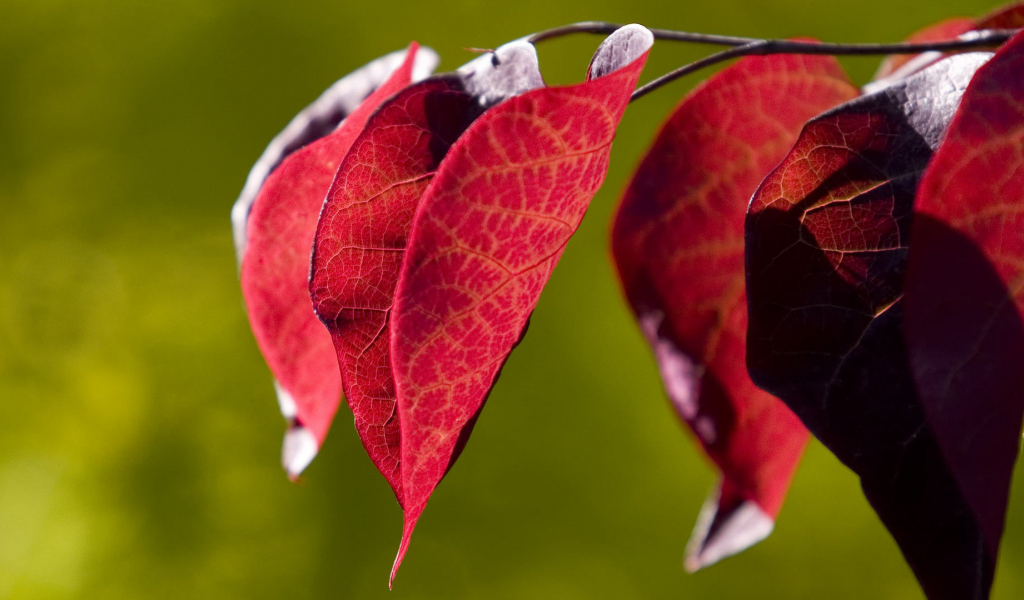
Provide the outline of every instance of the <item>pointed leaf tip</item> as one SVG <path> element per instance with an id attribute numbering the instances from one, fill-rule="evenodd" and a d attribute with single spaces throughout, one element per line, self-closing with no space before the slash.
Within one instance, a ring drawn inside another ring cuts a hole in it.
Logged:
<path id="1" fill-rule="evenodd" d="M 904 337 L 914 383 L 928 426 L 982 536 L 983 546 L 975 549 L 989 579 L 999 553 L 1014 466 L 1018 457 L 1024 406 L 1024 374 L 1019 365 L 1024 352 L 1024 294 L 1021 290 L 1024 249 L 1024 132 L 1024 35 L 1018 33 L 973 75 L 957 111 L 917 190 L 906 280 Z"/>
<path id="2" fill-rule="evenodd" d="M 282 446 L 282 465 L 291 480 L 295 480 L 308 466 L 316 456 L 319 448 L 317 440 L 309 430 L 300 425 L 293 425 L 286 431 Z"/>
<path id="3" fill-rule="evenodd" d="M 684 568 L 691 573 L 711 565 L 725 558 L 743 551 L 768 537 L 774 528 L 774 519 L 754 502 L 736 497 L 730 502 L 723 496 L 721 486 L 708 499 L 703 506 L 685 552 Z"/>
<path id="4" fill-rule="evenodd" d="M 413 513 L 407 511 L 403 526 L 403 531 L 401 543 L 392 567 L 389 579 L 389 589 L 392 589 L 393 583 L 410 543 L 411 537 L 416 525 L 422 509 L 422 506 L 420 510 Z"/>

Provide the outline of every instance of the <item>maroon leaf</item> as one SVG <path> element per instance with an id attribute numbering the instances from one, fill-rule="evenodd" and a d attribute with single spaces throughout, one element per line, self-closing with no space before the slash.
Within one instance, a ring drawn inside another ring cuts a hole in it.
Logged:
<path id="1" fill-rule="evenodd" d="M 329 336 L 312 311 L 307 292 L 309 253 L 321 205 L 340 161 L 374 109 L 383 100 L 409 84 L 418 47 L 413 43 L 400 66 L 384 80 L 387 63 L 373 63 L 332 87 L 318 101 L 302 112 L 270 146 L 255 166 L 243 194 L 232 211 L 241 261 L 241 282 L 249 319 L 255 338 L 275 378 L 275 385 L 283 413 L 292 423 L 285 438 L 282 459 L 289 476 L 296 477 L 314 457 L 324 439 L 339 402 L 341 383 Z M 348 115 L 334 131 L 323 135 L 351 106 L 354 100 L 376 86 L 375 90 Z M 428 50 L 427 62 L 436 62 Z"/>
<path id="2" fill-rule="evenodd" d="M 654 39 L 648 30 L 634 24 L 617 30 L 599 47 L 583 84 L 529 91 L 489 110 L 452 146 L 418 206 L 396 290 L 390 350 L 394 372 L 401 432 L 401 463 L 405 516 L 403 540 L 391 576 L 400 565 L 417 521 L 429 497 L 460 451 L 506 358 L 521 337 L 541 291 L 605 175 L 612 140 Z"/>
<path id="3" fill-rule="evenodd" d="M 905 334 L 913 377 L 931 431 L 982 533 L 984 545 L 978 549 L 977 563 L 990 569 L 998 554 L 1013 469 L 1018 453 L 1024 406 L 1024 372 L 1019 363 L 1024 354 L 1024 324 L 1022 320 L 1024 268 L 1024 83 L 1024 35 L 1018 34 L 975 74 L 943 142 L 924 175 L 917 196 L 906 286 Z"/>
<path id="4" fill-rule="evenodd" d="M 456 74 L 432 78 L 407 88 L 382 105 L 366 125 L 339 168 L 326 199 L 316 233 L 309 290 L 316 313 L 329 329 L 341 369 L 346 398 L 355 418 L 356 429 L 372 461 L 389 482 L 400 504 L 404 504 L 400 463 L 400 434 L 389 354 L 390 321 L 395 289 L 414 211 L 449 147 L 482 111 L 485 105 L 543 84 L 534 47 L 526 42 L 513 42 L 466 65 Z"/>
<path id="5" fill-rule="evenodd" d="M 989 55 L 974 53 L 950 57 L 877 93 L 850 102 L 810 121 L 786 159 L 765 179 L 751 201 L 746 222 L 748 307 L 748 369 L 755 383 L 784 400 L 819 439 L 859 476 L 868 500 L 893 535 L 930 599 L 984 598 L 991 583 L 992 561 L 978 561 L 982 536 L 954 473 L 948 468 L 913 385 L 902 336 L 903 284 L 913 197 L 919 178 L 941 137 L 973 72 Z"/>
<path id="6" fill-rule="evenodd" d="M 717 490 L 708 500 L 687 550 L 686 566 L 693 571 L 748 547 L 769 535 L 809 436 L 804 426 L 784 404 L 753 385 L 745 368 L 745 341 L 747 321 L 743 249 L 743 226 L 748 200 L 764 176 L 782 160 L 808 118 L 858 95 L 834 57 L 778 56 L 745 58 L 709 79 L 685 98 L 662 128 L 627 189 L 613 227 L 612 248 L 626 295 L 654 352 L 669 399 L 723 475 Z"/>

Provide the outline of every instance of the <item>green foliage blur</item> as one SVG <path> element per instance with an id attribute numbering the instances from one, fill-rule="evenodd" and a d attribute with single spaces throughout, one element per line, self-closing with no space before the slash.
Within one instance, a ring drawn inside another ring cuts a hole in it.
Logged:
<path id="1" fill-rule="evenodd" d="M 558 4 L 550 0 L 413 2 L 182 0 L 0 0 L 0 599 L 127 598 L 572 599 L 742 598 L 921 599 L 913 577 L 861 494 L 856 479 L 816 442 L 810 447 L 773 535 L 754 549 L 693 576 L 682 571 L 682 550 L 714 475 L 668 407 L 651 357 L 619 293 L 605 242 L 618 194 L 665 114 L 703 74 L 666 87 L 631 106 L 619 132 L 608 179 L 539 303 L 528 337 L 511 358 L 462 459 L 437 491 L 421 522 L 393 592 L 386 581 L 402 528 L 399 507 L 365 455 L 343 408 L 322 452 L 299 485 L 289 484 L 278 464 L 283 428 L 268 374 L 249 331 L 238 288 L 228 213 L 253 161 L 288 120 L 334 80 L 371 59 L 415 40 L 438 49 L 448 70 L 471 58 L 463 47 L 492 47 L 537 30 L 588 18 L 715 33 L 778 37 L 811 36 L 834 41 L 893 41 L 944 16 L 984 13 L 992 0 L 906 1 L 733 0 L 641 3 L 601 0 Z M 994 598 L 1024 598 L 1024 468 L 1018 468 Z M 582 36 L 545 43 L 540 49 L 543 70 L 552 84 L 581 80 L 598 37 Z M 698 57 L 705 48 L 658 43 L 644 80 Z M 877 59 L 845 60 L 858 83 L 872 75 Z"/>

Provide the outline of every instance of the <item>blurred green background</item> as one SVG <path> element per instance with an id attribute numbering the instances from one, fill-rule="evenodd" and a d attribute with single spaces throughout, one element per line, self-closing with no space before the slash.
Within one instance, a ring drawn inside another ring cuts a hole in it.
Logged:
<path id="1" fill-rule="evenodd" d="M 898 551 L 863 499 L 855 478 L 816 442 L 811 445 L 772 537 L 744 554 L 692 576 L 680 567 L 683 548 L 714 474 L 678 424 L 663 396 L 653 361 L 620 297 L 605 247 L 609 218 L 628 175 L 667 111 L 698 77 L 663 88 L 630 108 L 620 129 L 607 181 L 543 296 L 526 340 L 509 361 L 464 456 L 433 497 L 391 594 L 386 581 L 400 535 L 401 515 L 390 491 L 367 459 L 344 412 L 301 485 L 289 484 L 278 465 L 283 426 L 265 367 L 248 329 L 237 284 L 228 213 L 253 161 L 292 116 L 342 74 L 413 39 L 438 49 L 448 70 L 470 58 L 463 46 L 492 47 L 530 32 L 578 20 L 599 19 L 715 33 L 781 37 L 802 35 L 837 41 L 890 41 L 948 15 L 985 13 L 990 1 L 905 1 L 732 0 L 636 3 L 602 0 L 557 4 L 550 0 L 413 2 L 182 0 L 0 1 L 0 598 L 219 598 L 563 599 L 746 598 L 921 599 L 921 594 Z M 1018 468 L 994 598 L 1024 598 L 1024 468 Z M 549 83 L 581 80 L 598 38 L 585 36 L 545 43 L 539 51 Z M 652 54 L 645 80 L 698 56 L 705 49 L 658 43 Z M 856 82 L 869 78 L 877 59 L 845 60 Z"/>

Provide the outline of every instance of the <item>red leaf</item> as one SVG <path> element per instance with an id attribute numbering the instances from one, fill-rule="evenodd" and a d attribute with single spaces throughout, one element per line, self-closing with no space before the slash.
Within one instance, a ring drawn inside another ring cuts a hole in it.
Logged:
<path id="1" fill-rule="evenodd" d="M 591 64 L 585 84 L 535 90 L 503 102 L 480 117 L 452 147 L 418 207 L 396 291 L 391 350 L 398 399 L 405 520 L 403 539 L 391 577 L 400 565 L 416 523 L 428 499 L 464 444 L 504 361 L 519 340 L 542 289 L 605 175 L 613 135 L 654 40 L 648 30 L 635 25 L 619 29 L 600 46 Z"/>
<path id="2" fill-rule="evenodd" d="M 964 95 L 955 119 L 923 178 L 917 196 L 907 279 L 905 333 L 913 375 L 930 427 L 983 535 L 984 546 L 978 553 L 989 571 L 995 562 L 1002 534 L 1013 467 L 1017 459 L 1024 408 L 1024 372 L 1019 365 L 1024 352 L 1024 291 L 1021 284 L 1024 279 L 1024 79 L 1024 35 L 1018 34 L 978 71 Z"/>
<path id="3" fill-rule="evenodd" d="M 286 435 L 282 458 L 289 475 L 295 478 L 314 457 L 327 432 L 339 401 L 341 382 L 329 335 L 317 319 L 308 298 L 309 255 L 320 207 L 340 161 L 376 105 L 410 83 L 417 45 L 412 43 L 402 64 L 331 133 L 313 141 L 309 139 L 330 126 L 341 112 L 333 101 L 351 95 L 352 87 L 333 88 L 292 122 L 281 137 L 275 139 L 250 176 L 250 182 L 257 181 L 261 172 L 269 171 L 248 211 L 244 205 L 245 191 L 234 212 L 243 223 L 241 237 L 241 283 L 253 334 L 275 378 L 275 384 L 284 415 L 295 421 Z M 365 85 L 367 77 L 375 83 L 382 81 L 380 63 L 355 78 L 364 91 L 376 86 Z M 294 150 L 281 160 L 274 161 L 275 149 Z"/>
<path id="4" fill-rule="evenodd" d="M 372 461 L 389 482 L 400 504 L 404 504 L 400 463 L 400 433 L 389 353 L 391 306 L 412 218 L 418 204 L 448 148 L 483 110 L 482 104 L 495 102 L 508 95 L 543 85 L 533 45 L 516 41 L 468 64 L 457 74 L 432 78 L 409 87 L 384 103 L 369 121 L 343 161 L 330 188 L 317 228 L 309 289 L 315 310 L 330 331 L 341 369 L 346 398 L 355 417 L 355 426 Z"/>
<path id="5" fill-rule="evenodd" d="M 896 540 L 931 600 L 976 598 L 991 585 L 992 563 L 978 559 L 981 535 L 956 478 L 943 457 L 910 375 L 902 332 L 904 274 L 913 197 L 920 176 L 954 112 L 969 78 L 988 55 L 976 53 L 950 57 L 877 93 L 857 99 L 810 121 L 786 159 L 764 180 L 750 203 L 746 225 L 749 324 L 747 344 L 749 374 L 758 385 L 785 401 L 823 443 L 860 476 L 865 495 Z"/>
<path id="6" fill-rule="evenodd" d="M 627 297 L 657 358 L 667 394 L 680 417 L 687 423 L 723 475 L 717 491 L 709 498 L 687 549 L 687 568 L 694 570 L 749 547 L 769 535 L 809 436 L 804 426 L 784 404 L 756 387 L 747 374 L 745 360 L 747 315 L 744 278 L 743 225 L 748 200 L 764 176 L 783 159 L 805 122 L 819 113 L 859 95 L 833 57 L 777 56 L 745 58 L 708 80 L 685 98 L 662 128 L 627 189 L 615 221 L 612 238 L 613 252 Z"/>

